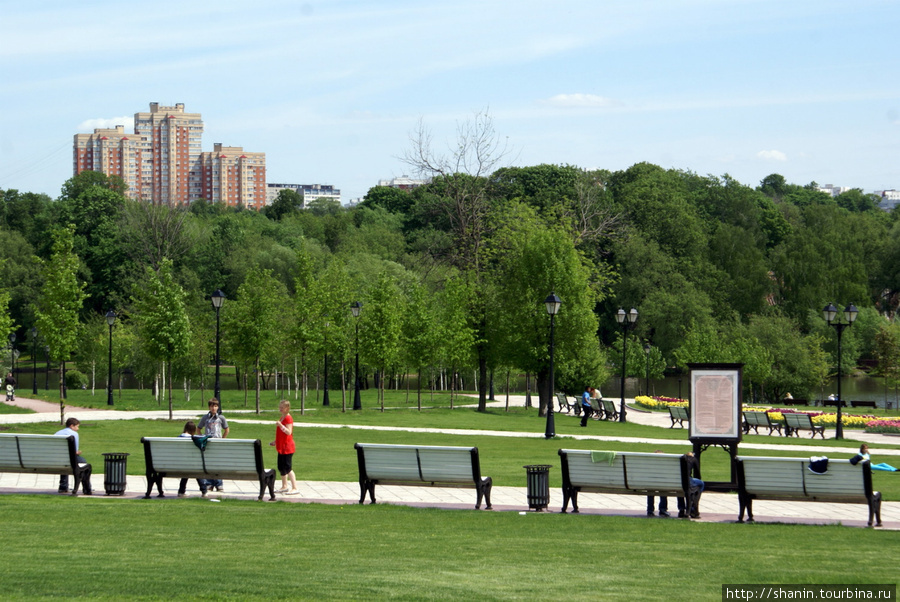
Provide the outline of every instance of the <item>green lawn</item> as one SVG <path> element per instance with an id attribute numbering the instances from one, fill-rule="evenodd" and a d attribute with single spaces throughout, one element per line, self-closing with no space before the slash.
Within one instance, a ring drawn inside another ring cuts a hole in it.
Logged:
<path id="1" fill-rule="evenodd" d="M 550 441 L 543 439 L 545 419 L 537 416 L 535 410 L 517 409 L 508 413 L 498 408 L 481 414 L 471 409 L 444 409 L 423 411 L 399 410 L 382 413 L 375 409 L 343 413 L 338 410 L 317 410 L 301 417 L 294 413 L 296 421 L 348 426 L 352 424 L 405 427 L 421 427 L 518 431 L 538 434 L 535 438 L 370 430 L 343 428 L 298 427 L 294 432 L 297 448 L 293 464 L 299 478 L 306 480 L 357 481 L 358 469 L 353 444 L 357 442 L 476 446 L 480 449 L 482 473 L 491 476 L 497 486 L 525 486 L 524 464 L 549 464 L 555 468 L 550 471 L 551 486 L 561 487 L 558 449 L 565 448 L 628 451 L 654 451 L 659 448 L 674 453 L 690 451 L 691 446 L 685 429 L 667 429 L 630 423 L 592 422 L 583 430 L 574 417 L 558 416 L 556 421 L 558 436 Z M 182 431 L 183 421 L 137 419 L 120 421 L 84 421 L 81 427 L 81 446 L 88 461 L 101 470 L 104 452 L 129 452 L 128 473 L 144 474 L 143 449 L 139 439 L 143 436 L 175 436 Z M 276 451 L 267 445 L 274 437 L 274 424 L 279 415 L 270 411 L 262 414 L 229 414 L 232 419 L 266 420 L 265 424 L 232 423 L 231 437 L 263 440 L 266 465 L 275 467 Z M 702 457 L 704 479 L 714 481 L 728 481 L 730 473 L 727 453 L 712 447 Z M 860 443 L 847 439 L 842 441 L 759 436 L 748 436 L 744 441 L 778 444 L 854 447 Z M 900 475 L 876 471 L 874 484 L 887 500 L 900 500 Z M 571 434 L 588 434 L 671 440 L 672 445 L 575 440 Z M 52 433 L 60 428 L 57 422 L 0 426 L 4 432 Z M 800 456 L 817 455 L 821 452 L 804 453 L 793 450 L 756 450 L 743 447 L 739 453 L 750 455 Z M 836 452 L 832 457 L 850 457 Z"/>
<path id="2" fill-rule="evenodd" d="M 895 533 L 835 526 L 714 524 L 599 516 L 421 509 L 393 506 L 324 505 L 223 500 L 220 504 L 201 499 L 132 501 L 21 495 L 8 495 L 0 506 L 0 535 L 4 561 L 0 567 L 4 599 L 74 597 L 97 599 L 164 599 L 182 597 L 205 599 L 391 599 L 702 600 L 720 600 L 722 583 L 855 584 L 897 582 L 889 576 L 900 559 Z"/>

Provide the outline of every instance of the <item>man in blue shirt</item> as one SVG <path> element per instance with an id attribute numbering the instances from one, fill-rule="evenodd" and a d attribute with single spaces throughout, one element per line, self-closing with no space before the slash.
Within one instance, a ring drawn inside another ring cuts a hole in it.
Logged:
<path id="1" fill-rule="evenodd" d="M 58 436 L 74 436 L 77 460 L 79 465 L 84 465 L 81 482 L 82 490 L 85 495 L 92 495 L 92 490 L 90 482 L 90 477 L 92 472 L 92 468 L 81 455 L 79 440 L 79 434 L 80 422 L 77 418 L 71 417 L 66 420 L 66 428 L 62 429 L 54 434 Z M 69 479 L 68 475 L 60 475 L 59 486 L 58 493 L 68 493 L 69 487 Z M 77 479 L 74 485 L 74 490 L 77 492 L 79 485 Z"/>

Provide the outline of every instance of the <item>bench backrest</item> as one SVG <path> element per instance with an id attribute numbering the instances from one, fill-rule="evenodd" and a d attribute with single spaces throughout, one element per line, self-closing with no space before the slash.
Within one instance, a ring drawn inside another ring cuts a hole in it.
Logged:
<path id="1" fill-rule="evenodd" d="M 73 474 L 76 461 L 76 450 L 73 436 L 34 434 L 0 434 L 0 471 L 46 473 L 53 474 Z"/>
<path id="2" fill-rule="evenodd" d="M 616 408 L 614 403 L 610 400 L 606 399 L 602 399 L 601 402 L 603 406 L 605 412 L 612 414 L 616 413 Z"/>
<path id="3" fill-rule="evenodd" d="M 476 482 L 481 479 L 478 448 L 441 446 L 427 446 L 356 443 L 361 478 L 372 480 L 390 480 L 436 482 Z"/>
<path id="4" fill-rule="evenodd" d="M 567 401 L 564 393 L 556 393 L 557 403 L 558 401 L 559 410 L 561 411 L 568 407 L 569 405 Z"/>
<path id="5" fill-rule="evenodd" d="M 605 458 L 594 461 L 596 452 L 588 450 L 574 450 L 560 449 L 558 453 L 562 458 L 564 486 L 601 489 L 612 491 L 651 491 L 684 492 L 687 485 L 685 461 L 681 455 L 673 454 L 630 452 L 598 452 L 605 455 L 615 453 L 611 463 Z"/>
<path id="6" fill-rule="evenodd" d="M 771 422 L 767 413 L 766 412 L 744 411 L 743 416 L 748 424 L 756 426 L 771 426 Z"/>
<path id="7" fill-rule="evenodd" d="M 677 419 L 684 420 L 689 420 L 689 416 L 687 408 L 679 406 L 669 406 L 669 411 L 671 416 Z"/>
<path id="8" fill-rule="evenodd" d="M 264 470 L 260 440 L 211 438 L 207 440 L 205 451 L 201 451 L 190 437 L 145 437 L 140 440 L 144 445 L 146 466 L 148 473 L 164 473 L 171 476 L 223 475 L 248 477 L 263 474 Z"/>
<path id="9" fill-rule="evenodd" d="M 802 497 L 854 501 L 864 501 L 872 494 L 871 471 L 868 461 L 863 461 L 854 466 L 849 460 L 829 460 L 826 472 L 822 474 L 816 474 L 808 469 L 810 463 L 808 458 L 794 458 L 747 456 L 737 456 L 739 485 L 743 490 L 752 495 L 776 497 Z"/>
<path id="10" fill-rule="evenodd" d="M 812 426 L 811 420 L 809 415 L 804 413 L 784 413 L 785 423 L 789 427 L 810 429 Z"/>

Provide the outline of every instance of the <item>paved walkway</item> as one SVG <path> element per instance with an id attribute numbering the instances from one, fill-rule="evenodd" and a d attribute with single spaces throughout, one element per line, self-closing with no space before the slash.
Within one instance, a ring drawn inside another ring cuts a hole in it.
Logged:
<path id="1" fill-rule="evenodd" d="M 867 510 L 864 504 L 754 501 L 754 512 L 757 522 L 780 522 L 818 524 L 838 523 L 858 527 L 866 527 Z M 413 506 L 470 509 L 474 507 L 475 491 L 466 489 L 388 486 L 378 486 L 375 493 L 380 503 L 393 503 Z M 299 503 L 356 504 L 361 490 L 357 482 L 299 481 L 300 493 L 295 496 L 277 496 L 277 501 Z M 593 494 L 579 494 L 581 515 L 646 516 L 646 499 L 641 496 Z M 53 475 L 30 475 L 1 473 L 0 478 L 0 493 L 19 493 L 56 494 L 57 477 Z M 739 510 L 736 494 L 703 493 L 700 522 L 735 522 Z M 345 428 L 364 430 L 394 430 L 508 437 L 543 438 L 543 433 L 537 433 L 452 429 L 413 428 L 295 423 L 296 427 Z M 58 421 L 58 405 L 34 400 L 20 399 L 16 403 L 32 409 L 37 413 L 0 415 L 0 423 L 26 423 Z M 540 515 L 528 509 L 525 487 L 494 487 L 492 494 L 493 509 L 499 511 L 517 511 L 522 514 Z M 73 415 L 82 420 L 115 420 L 141 418 L 168 418 L 168 411 L 133 412 L 68 408 L 67 415 Z M 602 423 L 591 422 L 584 435 L 575 435 L 574 439 L 686 446 L 687 434 L 680 440 L 608 436 L 594 433 L 602 430 Z M 225 492 L 210 494 L 208 500 L 235 499 L 255 499 L 258 495 L 258 484 L 244 481 L 225 481 Z M 857 448 L 743 443 L 741 447 L 759 449 L 794 449 L 803 454 L 822 452 L 853 454 Z M 630 409 L 628 419 L 633 422 L 668 428 L 670 422 L 666 415 Z M 900 502 L 883 502 L 882 517 L 884 529 L 900 530 Z M 143 497 L 146 490 L 146 477 L 129 474 L 125 494 L 113 499 L 134 499 Z M 245 412 L 231 410 L 228 421 L 238 423 L 272 423 L 247 416 Z M 159 503 L 176 500 L 177 479 L 165 479 L 166 499 Z M 549 512 L 558 512 L 562 502 L 560 490 L 551 488 Z M 180 419 L 200 418 L 203 410 L 176 410 L 173 415 Z M 103 495 L 103 476 L 98 465 L 92 480 L 96 493 Z M 900 450 L 872 449 L 879 456 L 900 455 Z M 188 497 L 201 498 L 194 482 Z M 524 399 L 516 397 L 509 402 L 524 405 Z M 562 413 L 558 420 L 576 420 Z M 491 403 L 504 407 L 505 400 Z M 855 430 L 851 436 L 862 439 Z M 673 499 L 670 511 L 676 509 Z"/>

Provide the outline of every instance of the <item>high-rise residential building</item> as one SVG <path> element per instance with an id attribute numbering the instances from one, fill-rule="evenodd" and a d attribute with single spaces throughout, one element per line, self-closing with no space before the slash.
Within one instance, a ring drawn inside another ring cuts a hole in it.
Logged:
<path id="1" fill-rule="evenodd" d="M 244 152 L 242 147 L 227 147 L 219 143 L 215 143 L 213 152 L 202 153 L 200 158 L 201 192 L 202 197 L 231 206 L 243 205 L 249 208 L 262 209 L 266 203 L 266 185 L 265 154 Z"/>
<path id="2" fill-rule="evenodd" d="M 181 102 L 171 107 L 150 103 L 150 111 L 136 113 L 134 117 L 134 134 L 126 134 L 122 125 L 112 129 L 95 129 L 94 134 L 75 134 L 74 173 L 91 170 L 122 177 L 128 186 L 128 196 L 133 199 L 171 206 L 188 204 L 200 198 L 233 206 L 240 205 L 259 209 L 265 204 L 265 154 L 244 152 L 241 147 L 226 147 L 216 143 L 214 153 L 202 153 L 203 122 L 200 113 L 186 113 Z"/>

